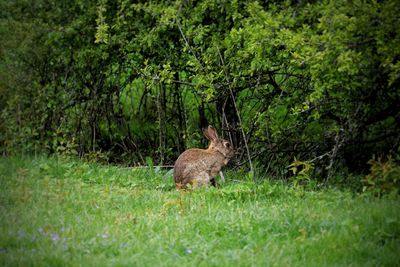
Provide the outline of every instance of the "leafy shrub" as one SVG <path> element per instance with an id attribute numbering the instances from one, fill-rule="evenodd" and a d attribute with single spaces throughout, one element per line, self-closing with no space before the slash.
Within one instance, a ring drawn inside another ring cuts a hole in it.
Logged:
<path id="1" fill-rule="evenodd" d="M 293 180 L 294 185 L 297 186 L 306 184 L 310 181 L 311 177 L 311 173 L 314 168 L 313 164 L 310 162 L 297 160 L 295 157 L 294 160 L 289 166 L 294 175 Z"/>
<path id="2" fill-rule="evenodd" d="M 379 197 L 385 194 L 394 193 L 398 193 L 400 188 L 400 166 L 390 155 L 385 159 L 381 157 L 376 158 L 375 156 L 367 162 L 371 165 L 370 172 L 363 180 L 363 192 L 369 192 Z"/>
<path id="3" fill-rule="evenodd" d="M 137 1 L 133 5 L 125 1 L 53 1 L 51 6 L 45 0 L 27 1 L 2 0 L 0 6 L 0 152 L 6 155 L 46 152 L 51 154 L 78 155 L 86 160 L 130 164 L 146 164 L 145 157 L 151 157 L 156 165 L 173 164 L 180 153 L 191 147 L 206 147 L 206 140 L 199 130 L 209 124 L 218 125 L 222 136 L 232 141 L 238 152 L 237 167 L 245 166 L 246 144 L 263 173 L 276 179 L 287 179 L 288 167 L 294 157 L 313 163 L 313 174 L 329 169 L 329 178 L 340 165 L 354 174 L 365 173 L 365 163 L 374 154 L 399 147 L 397 140 L 400 124 L 397 119 L 400 100 L 400 73 L 398 37 L 400 33 L 400 7 L 395 0 L 359 2 L 355 1 L 235 1 L 203 0 L 171 5 L 170 1 Z M 300 169 L 295 177 L 303 184 L 310 184 L 310 176 Z"/>

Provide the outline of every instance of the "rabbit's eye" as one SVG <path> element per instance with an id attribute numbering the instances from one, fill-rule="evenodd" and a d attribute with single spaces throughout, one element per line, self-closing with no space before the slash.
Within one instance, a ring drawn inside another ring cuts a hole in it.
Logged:
<path id="1" fill-rule="evenodd" d="M 227 142 L 224 144 L 226 148 L 229 148 L 230 147 L 230 143 Z"/>

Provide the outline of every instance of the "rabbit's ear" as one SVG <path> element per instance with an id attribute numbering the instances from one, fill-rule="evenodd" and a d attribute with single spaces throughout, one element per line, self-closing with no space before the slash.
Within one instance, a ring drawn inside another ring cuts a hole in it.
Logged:
<path id="1" fill-rule="evenodd" d="M 205 134 L 206 138 L 213 142 L 217 142 L 218 138 L 217 130 L 213 127 L 212 126 L 208 126 L 208 127 L 204 132 L 204 136 Z"/>

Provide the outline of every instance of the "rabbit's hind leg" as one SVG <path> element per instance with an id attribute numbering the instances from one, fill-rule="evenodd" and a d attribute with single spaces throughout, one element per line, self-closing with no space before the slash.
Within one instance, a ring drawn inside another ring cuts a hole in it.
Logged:
<path id="1" fill-rule="evenodd" d="M 208 186 L 210 182 L 211 177 L 210 177 L 208 173 L 204 171 L 205 172 L 202 172 L 198 173 L 193 181 L 193 187 L 197 187 Z"/>

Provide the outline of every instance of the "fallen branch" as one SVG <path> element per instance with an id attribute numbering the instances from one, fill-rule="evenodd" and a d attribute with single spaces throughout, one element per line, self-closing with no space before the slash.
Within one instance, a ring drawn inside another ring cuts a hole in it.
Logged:
<path id="1" fill-rule="evenodd" d="M 147 169 L 151 167 L 149 166 L 134 166 L 130 167 L 120 167 L 120 169 Z M 152 166 L 152 168 L 172 168 L 175 166 L 173 165 L 161 165 L 157 166 Z"/>

